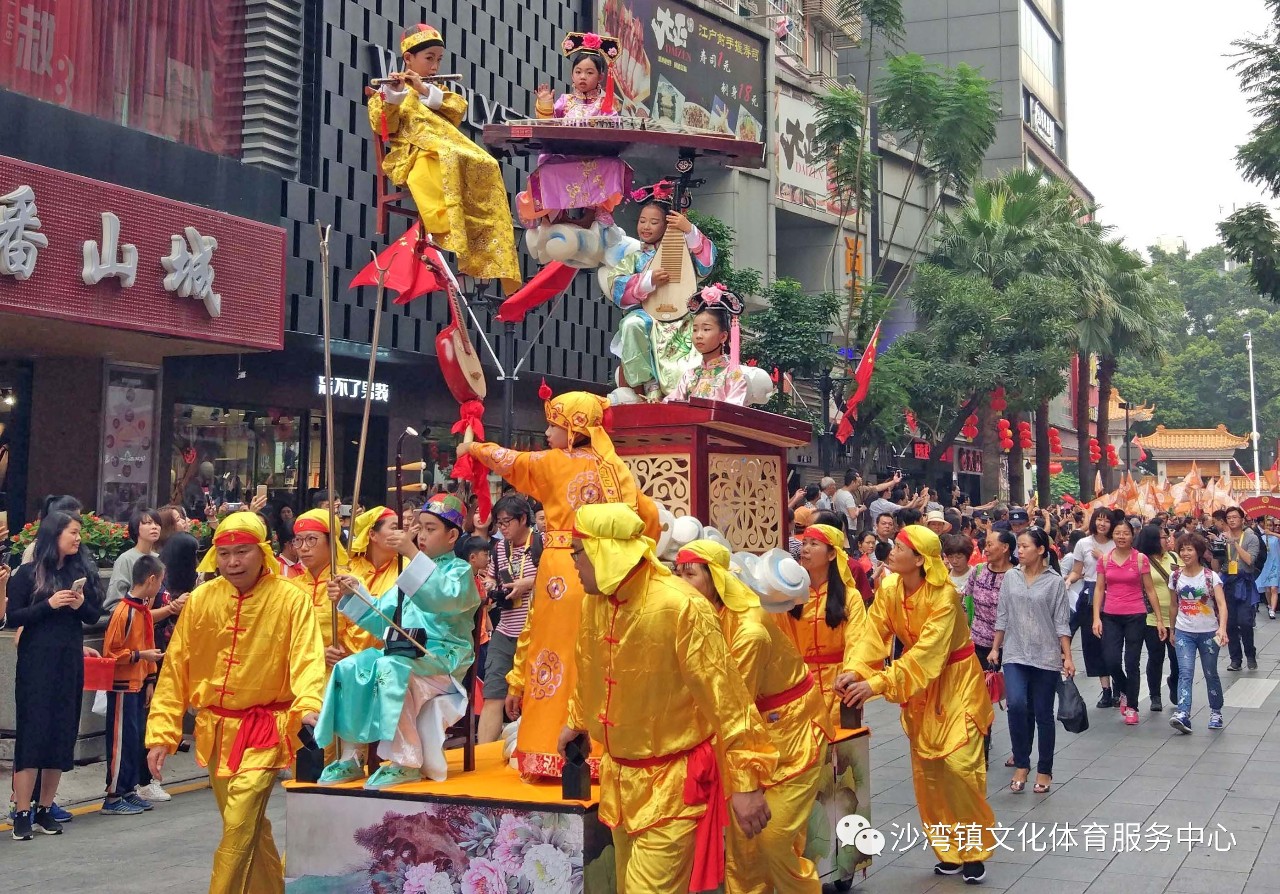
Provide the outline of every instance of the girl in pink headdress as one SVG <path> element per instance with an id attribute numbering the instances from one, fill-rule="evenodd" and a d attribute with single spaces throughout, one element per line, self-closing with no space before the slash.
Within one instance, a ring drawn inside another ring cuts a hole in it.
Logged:
<path id="1" fill-rule="evenodd" d="M 690 398 L 700 398 L 742 405 L 747 403 L 749 381 L 738 364 L 738 318 L 743 308 L 741 300 L 718 283 L 703 288 L 689 300 L 689 306 L 692 316 L 692 341 L 694 349 L 701 355 L 701 364 L 685 371 L 675 389 L 665 398 L 666 402 L 686 401 Z"/>

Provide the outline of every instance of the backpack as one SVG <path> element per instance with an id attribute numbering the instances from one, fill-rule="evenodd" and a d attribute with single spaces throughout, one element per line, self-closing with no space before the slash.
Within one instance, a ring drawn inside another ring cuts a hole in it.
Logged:
<path id="1" fill-rule="evenodd" d="M 1265 535 L 1255 530 L 1259 543 L 1258 555 L 1254 557 L 1253 566 L 1255 576 L 1260 573 L 1265 564 L 1268 555 L 1267 538 L 1270 535 Z"/>

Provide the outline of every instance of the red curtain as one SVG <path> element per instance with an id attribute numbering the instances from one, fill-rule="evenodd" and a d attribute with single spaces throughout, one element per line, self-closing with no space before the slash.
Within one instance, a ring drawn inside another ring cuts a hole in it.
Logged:
<path id="1" fill-rule="evenodd" d="M 0 37 L 0 86 L 219 154 L 239 156 L 241 144 L 245 0 L 0 0 L 0 18 L 13 24 Z"/>

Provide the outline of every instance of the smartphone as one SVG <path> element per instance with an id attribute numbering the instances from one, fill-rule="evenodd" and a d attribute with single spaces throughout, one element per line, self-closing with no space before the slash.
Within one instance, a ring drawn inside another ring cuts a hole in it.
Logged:
<path id="1" fill-rule="evenodd" d="M 241 511 L 244 507 L 244 504 L 241 502 L 226 503 L 226 509 L 231 512 Z"/>
<path id="2" fill-rule="evenodd" d="M 267 485 L 261 484 L 256 486 L 256 497 L 259 499 L 265 499 L 268 494 L 268 490 Z"/>
<path id="3" fill-rule="evenodd" d="M 7 528 L 8 524 L 8 514 L 7 510 L 0 510 L 0 529 Z"/>
<path id="4" fill-rule="evenodd" d="M 82 577 L 76 580 L 72 585 L 72 590 L 79 594 L 83 594 L 84 589 L 87 583 L 87 578 Z"/>

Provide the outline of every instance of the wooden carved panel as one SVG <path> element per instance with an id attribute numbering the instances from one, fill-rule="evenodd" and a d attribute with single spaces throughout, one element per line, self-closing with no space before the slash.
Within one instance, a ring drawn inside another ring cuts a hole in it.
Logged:
<path id="1" fill-rule="evenodd" d="M 688 454 L 662 453 L 626 455 L 621 457 L 628 466 L 636 479 L 638 488 L 656 502 L 663 506 L 676 517 L 692 514 L 691 497 L 691 460 Z"/>
<path id="2" fill-rule="evenodd" d="M 779 458 L 749 454 L 717 454 L 710 455 L 707 470 L 708 484 L 709 523 L 719 529 L 738 550 L 760 552 L 779 547 L 782 518 L 782 466 Z"/>

